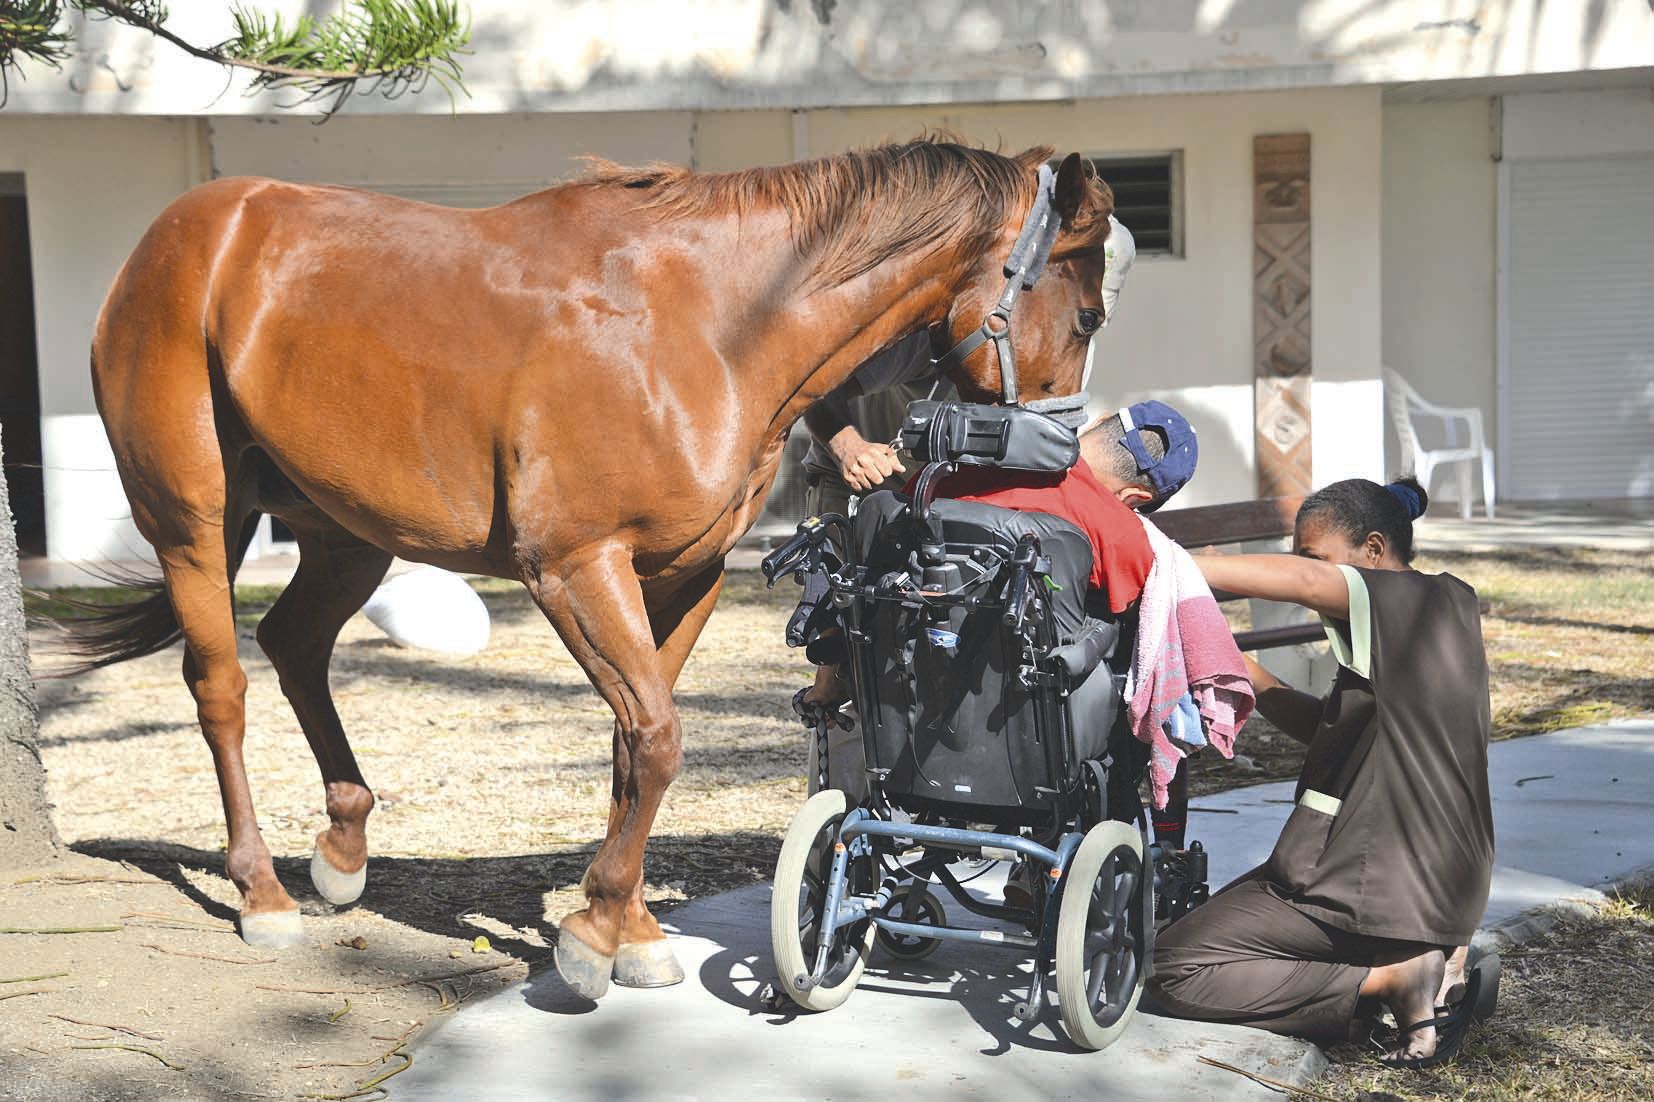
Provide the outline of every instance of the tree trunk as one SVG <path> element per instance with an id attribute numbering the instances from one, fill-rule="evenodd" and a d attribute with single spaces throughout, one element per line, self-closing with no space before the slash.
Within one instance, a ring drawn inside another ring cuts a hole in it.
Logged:
<path id="1" fill-rule="evenodd" d="M 36 743 L 37 727 L 33 685 L 29 666 L 27 633 L 22 604 L 17 543 L 3 467 L 0 463 L 0 869 L 32 866 L 59 856 L 61 843 L 53 825 L 45 795 L 45 772 Z"/>

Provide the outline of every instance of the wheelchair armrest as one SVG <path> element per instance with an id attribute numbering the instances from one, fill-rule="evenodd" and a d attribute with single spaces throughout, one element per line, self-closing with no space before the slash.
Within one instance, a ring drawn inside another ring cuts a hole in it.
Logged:
<path id="1" fill-rule="evenodd" d="M 1118 623 L 1088 617 L 1075 637 L 1069 642 L 1054 648 L 1048 654 L 1048 659 L 1066 670 L 1071 681 L 1081 681 L 1106 658 L 1112 654 L 1119 638 L 1120 628 Z"/>

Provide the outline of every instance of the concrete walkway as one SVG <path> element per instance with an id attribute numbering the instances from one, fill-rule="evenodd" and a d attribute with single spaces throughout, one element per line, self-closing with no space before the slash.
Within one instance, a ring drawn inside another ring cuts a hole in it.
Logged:
<path id="1" fill-rule="evenodd" d="M 1654 550 L 1654 498 L 1594 502 L 1497 503 L 1495 520 L 1487 521 L 1478 507 L 1470 520 L 1462 520 L 1447 507 L 1432 507 L 1431 513 L 1416 523 L 1416 541 L 1422 550 L 1475 551 L 1542 547 L 1587 548 L 1624 551 Z"/>
<path id="2" fill-rule="evenodd" d="M 394 1082 L 396 1099 L 530 1099 L 713 1098 L 840 1099 L 870 1097 L 1170 1100 L 1281 1098 L 1279 1094 L 1196 1060 L 1201 1054 L 1279 1079 L 1304 1083 L 1318 1074 L 1324 1062 L 1313 1046 L 1254 1030 L 1193 1024 L 1139 1015 L 1121 1041 L 1103 1053 L 1079 1052 L 1060 1033 L 1054 1008 L 1043 1025 L 1022 1026 L 1010 1014 L 1027 975 L 1012 951 L 945 945 L 920 966 L 900 966 L 878 956 L 850 1002 L 828 1014 L 792 1016 L 764 1012 L 756 995 L 772 974 L 767 943 L 768 888 L 761 885 L 687 905 L 671 913 L 676 950 L 690 977 L 684 985 L 656 992 L 615 989 L 597 1006 L 574 997 L 551 970 L 458 1014 L 418 1047 L 416 1065 Z M 1654 863 L 1654 722 L 1637 720 L 1499 743 L 1492 748 L 1490 775 L 1500 856 L 1483 941 L 1515 936 L 1534 907 L 1601 897 L 1599 888 Z M 1291 804 L 1292 784 L 1270 784 L 1197 799 L 1190 826 L 1212 851 L 1212 883 L 1222 883 L 1265 859 Z"/>
<path id="3" fill-rule="evenodd" d="M 1496 833 L 1496 862 L 1491 897 L 1476 944 L 1490 948 L 1521 933 L 1534 908 L 1603 900 L 1602 888 L 1639 871 L 1654 868 L 1654 719 L 1624 721 L 1499 742 L 1491 746 L 1489 774 Z M 1190 836 L 1211 839 L 1211 883 L 1226 882 L 1253 867 L 1268 854 L 1290 810 L 1294 784 L 1287 782 L 1239 789 L 1191 801 Z"/>

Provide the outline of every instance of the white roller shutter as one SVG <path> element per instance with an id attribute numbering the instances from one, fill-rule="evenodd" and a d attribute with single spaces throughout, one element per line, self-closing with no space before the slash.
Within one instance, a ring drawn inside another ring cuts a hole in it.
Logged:
<path id="1" fill-rule="evenodd" d="M 1516 499 L 1619 498 L 1654 495 L 1654 155 L 1517 162 L 1509 164 L 1506 332 L 1500 496 Z"/>

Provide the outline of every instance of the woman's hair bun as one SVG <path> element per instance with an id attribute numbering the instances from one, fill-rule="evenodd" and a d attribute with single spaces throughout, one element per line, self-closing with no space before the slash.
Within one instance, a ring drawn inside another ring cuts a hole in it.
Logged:
<path id="1" fill-rule="evenodd" d="M 1388 484 L 1383 488 L 1401 504 L 1409 519 L 1416 519 L 1424 514 L 1428 505 L 1428 497 L 1426 492 L 1416 479 L 1410 476 L 1404 476 Z"/>

